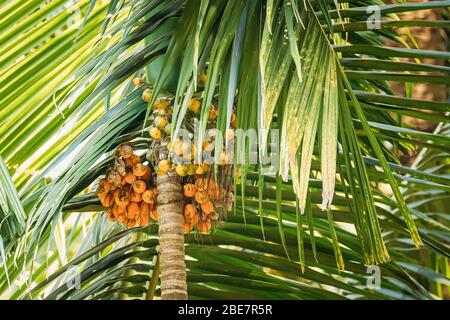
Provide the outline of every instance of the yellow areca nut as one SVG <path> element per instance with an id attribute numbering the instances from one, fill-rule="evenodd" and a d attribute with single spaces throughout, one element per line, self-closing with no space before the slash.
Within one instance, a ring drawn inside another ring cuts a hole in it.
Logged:
<path id="1" fill-rule="evenodd" d="M 218 111 L 217 107 L 213 106 L 210 109 L 209 113 L 208 118 L 209 121 L 213 121 L 217 118 L 218 112 Z"/>
<path id="2" fill-rule="evenodd" d="M 224 152 L 222 152 L 220 156 L 220 160 L 221 164 L 228 164 L 228 157 L 226 153 Z"/>
<path id="3" fill-rule="evenodd" d="M 141 78 L 137 77 L 136 76 L 133 80 L 133 84 L 138 88 L 142 86 L 143 84 L 143 82 Z"/>
<path id="4" fill-rule="evenodd" d="M 171 164 L 170 163 L 166 158 L 165 160 L 161 160 L 158 165 L 158 172 L 164 174 L 168 172 L 171 168 Z"/>
<path id="5" fill-rule="evenodd" d="M 200 110 L 201 103 L 200 102 L 198 99 L 192 98 L 190 100 L 188 104 L 188 110 L 189 110 L 197 114 Z"/>
<path id="6" fill-rule="evenodd" d="M 158 116 L 158 117 L 155 118 L 154 123 L 155 127 L 156 127 L 161 130 L 166 126 L 167 122 L 167 120 L 163 117 Z"/>
<path id="7" fill-rule="evenodd" d="M 164 128 L 164 131 L 166 135 L 170 135 L 172 132 L 172 125 L 171 123 L 167 123 Z"/>
<path id="8" fill-rule="evenodd" d="M 200 175 L 202 175 L 206 173 L 206 171 L 202 165 L 198 165 L 196 169 L 195 174 Z"/>
<path id="9" fill-rule="evenodd" d="M 175 169 L 177 174 L 180 176 L 186 176 L 188 172 L 188 168 L 187 166 L 182 164 L 178 164 Z"/>
<path id="10" fill-rule="evenodd" d="M 202 72 L 199 77 L 198 82 L 199 85 L 203 87 L 205 85 L 207 78 L 206 73 L 204 72 Z"/>
<path id="11" fill-rule="evenodd" d="M 149 103 L 151 99 L 151 93 L 149 89 L 147 89 L 143 92 L 142 96 L 143 100 L 147 103 Z"/>
<path id="12" fill-rule="evenodd" d="M 196 171 L 197 167 L 197 165 L 193 164 L 189 164 L 188 166 L 188 170 L 187 174 L 190 175 L 194 175 Z"/>
<path id="13" fill-rule="evenodd" d="M 191 143 L 187 142 L 182 142 L 181 146 L 182 154 L 185 155 L 189 155 L 193 152 L 192 151 Z"/>
<path id="14" fill-rule="evenodd" d="M 160 140 L 162 138 L 162 134 L 160 130 L 158 128 L 154 127 L 153 126 L 150 130 L 150 134 L 151 138 L 153 138 L 155 140 Z"/>
<path id="15" fill-rule="evenodd" d="M 175 140 L 173 143 L 172 150 L 176 155 L 181 156 L 183 155 L 182 146 L 182 141 L 180 140 Z"/>
<path id="16" fill-rule="evenodd" d="M 158 101 L 154 104 L 154 109 L 158 109 L 159 110 L 164 109 L 162 110 L 167 110 L 169 106 L 169 102 L 167 100 L 163 99 L 162 99 Z"/>

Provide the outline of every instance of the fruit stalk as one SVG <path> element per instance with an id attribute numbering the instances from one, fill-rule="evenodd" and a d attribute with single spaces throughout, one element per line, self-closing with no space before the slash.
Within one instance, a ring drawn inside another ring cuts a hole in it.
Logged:
<path id="1" fill-rule="evenodd" d="M 157 203 L 159 230 L 160 256 L 160 261 L 161 299 L 166 300 L 187 300 L 187 294 L 186 272 L 184 242 L 183 192 L 180 178 L 176 173 L 169 172 L 165 175 L 157 176 Z"/>

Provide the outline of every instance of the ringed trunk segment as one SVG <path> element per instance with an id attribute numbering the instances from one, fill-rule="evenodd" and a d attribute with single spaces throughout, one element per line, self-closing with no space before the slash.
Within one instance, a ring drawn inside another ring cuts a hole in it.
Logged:
<path id="1" fill-rule="evenodd" d="M 183 197 L 182 186 L 180 182 L 180 177 L 175 173 L 171 172 L 166 175 L 157 177 L 157 205 L 159 229 L 160 260 L 161 300 L 187 300 L 186 266 L 185 261 L 184 236 Z"/>

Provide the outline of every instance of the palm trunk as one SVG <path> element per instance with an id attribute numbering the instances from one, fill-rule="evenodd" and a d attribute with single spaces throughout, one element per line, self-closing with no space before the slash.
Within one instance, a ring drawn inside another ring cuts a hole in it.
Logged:
<path id="1" fill-rule="evenodd" d="M 186 268 L 185 261 L 184 238 L 183 196 L 180 178 L 176 173 L 170 173 L 167 175 L 157 177 L 157 195 L 160 251 L 160 263 L 161 299 L 166 300 L 183 300 L 187 299 Z"/>

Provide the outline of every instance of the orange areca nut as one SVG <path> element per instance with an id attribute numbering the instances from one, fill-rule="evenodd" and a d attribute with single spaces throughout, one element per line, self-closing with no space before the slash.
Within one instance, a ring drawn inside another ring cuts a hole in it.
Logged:
<path id="1" fill-rule="evenodd" d="M 113 222 L 117 220 L 116 219 L 112 211 L 112 208 L 108 208 L 106 211 L 106 213 L 108 220 L 113 221 Z"/>
<path id="2" fill-rule="evenodd" d="M 143 176 L 147 173 L 147 169 L 146 168 L 147 166 L 140 163 L 135 163 L 133 167 L 133 174 L 138 177 L 142 177 Z"/>
<path id="3" fill-rule="evenodd" d="M 152 171 L 150 167 L 149 166 L 145 166 L 145 171 L 144 175 L 141 176 L 141 180 L 142 179 L 147 182 L 149 182 L 151 180 L 152 176 Z"/>
<path id="4" fill-rule="evenodd" d="M 122 182 L 126 183 L 131 185 L 132 184 L 136 181 L 136 177 L 132 172 L 128 172 L 124 178 L 123 178 Z"/>
<path id="5" fill-rule="evenodd" d="M 121 144 L 119 148 L 119 156 L 124 158 L 125 159 L 132 157 L 133 153 L 133 150 L 131 146 L 127 144 Z"/>
<path id="6" fill-rule="evenodd" d="M 203 178 L 200 178 L 196 180 L 195 185 L 197 191 L 206 191 L 208 187 L 208 183 L 207 179 Z"/>
<path id="7" fill-rule="evenodd" d="M 135 202 L 140 202 L 142 201 L 142 197 L 141 193 L 138 193 L 133 190 L 134 191 L 130 192 L 130 201 Z"/>
<path id="8" fill-rule="evenodd" d="M 134 165 L 132 157 L 130 158 L 125 159 L 125 164 L 128 168 L 132 168 Z"/>
<path id="9" fill-rule="evenodd" d="M 202 211 L 206 214 L 210 214 L 214 212 L 214 206 L 212 202 L 210 201 L 203 202 L 205 203 L 200 204 Z"/>
<path id="10" fill-rule="evenodd" d="M 127 174 L 126 165 L 123 159 L 119 159 L 116 164 L 115 166 L 115 170 L 119 175 L 123 177 Z"/>
<path id="11" fill-rule="evenodd" d="M 136 220 L 137 225 L 142 227 L 147 225 L 149 220 L 149 219 L 148 215 L 144 216 L 141 214 Z"/>
<path id="12" fill-rule="evenodd" d="M 100 179 L 98 183 L 97 193 L 105 194 L 109 192 L 111 187 L 110 184 L 107 179 Z"/>
<path id="13" fill-rule="evenodd" d="M 183 186 L 183 192 L 184 196 L 188 197 L 190 198 L 194 196 L 196 192 L 196 188 L 194 184 L 190 183 L 188 183 Z"/>
<path id="14" fill-rule="evenodd" d="M 206 221 L 199 221 L 196 226 L 197 230 L 201 233 L 208 233 L 211 228 L 211 221 L 208 219 L 204 220 Z"/>
<path id="15" fill-rule="evenodd" d="M 193 225 L 196 225 L 198 223 L 199 219 L 199 218 L 198 214 L 195 214 L 191 220 L 190 219 L 190 223 Z"/>
<path id="16" fill-rule="evenodd" d="M 210 185 L 208 189 L 208 193 L 209 197 L 213 200 L 220 200 L 224 198 L 225 196 L 225 190 L 220 186 L 216 184 L 214 188 Z"/>
<path id="17" fill-rule="evenodd" d="M 114 198 L 116 205 L 120 206 L 121 207 L 126 207 L 128 204 L 130 200 L 129 199 L 129 192 L 126 190 L 120 189 L 116 189 L 114 192 Z"/>
<path id="18" fill-rule="evenodd" d="M 138 203 L 136 202 L 130 202 L 127 207 L 127 217 L 130 219 L 135 219 L 140 213 L 140 208 Z"/>
<path id="19" fill-rule="evenodd" d="M 110 172 L 108 175 L 107 179 L 110 184 L 110 188 L 112 189 L 121 184 L 122 180 L 122 176 L 115 172 Z"/>
<path id="20" fill-rule="evenodd" d="M 143 193 L 146 189 L 146 185 L 145 181 L 141 180 L 137 180 L 133 185 L 133 190 L 138 193 Z"/>
<path id="21" fill-rule="evenodd" d="M 186 204 L 184 207 L 183 213 L 185 218 L 185 220 L 189 221 L 193 220 L 194 216 L 198 215 L 197 214 L 195 207 L 193 204 Z"/>
<path id="22" fill-rule="evenodd" d="M 151 219 L 155 221 L 158 221 L 158 214 L 157 209 L 152 209 L 150 210 L 150 214 L 149 214 Z"/>
<path id="23" fill-rule="evenodd" d="M 219 220 L 220 216 L 215 210 L 214 212 L 208 215 L 208 217 L 210 220 L 217 221 Z"/>
<path id="24" fill-rule="evenodd" d="M 209 122 L 210 121 L 212 121 L 216 119 L 218 114 L 218 110 L 217 107 L 213 106 L 210 109 L 208 117 Z"/>
<path id="25" fill-rule="evenodd" d="M 208 183 L 208 189 L 207 187 L 208 196 L 212 199 L 214 199 L 216 195 L 217 187 L 217 183 L 215 181 L 211 179 Z"/>
<path id="26" fill-rule="evenodd" d="M 143 202 L 148 203 L 146 204 L 151 204 L 155 203 L 156 197 L 155 198 L 155 193 L 151 190 L 147 190 L 142 193 L 142 198 Z"/>
<path id="27" fill-rule="evenodd" d="M 218 187 L 218 184 L 214 179 L 210 179 L 208 182 L 208 188 L 210 189 L 214 189 L 215 191 Z"/>
<path id="28" fill-rule="evenodd" d="M 116 219 L 118 219 L 121 217 L 119 216 L 125 215 L 126 209 L 125 207 L 120 207 L 116 205 L 113 205 L 112 207 L 112 211 Z"/>
<path id="29" fill-rule="evenodd" d="M 103 207 L 107 208 L 111 206 L 114 202 L 114 196 L 109 194 L 110 193 L 105 193 L 107 194 L 97 194 L 98 197 Z"/>
<path id="30" fill-rule="evenodd" d="M 141 202 L 140 207 L 140 223 L 138 223 L 142 226 L 147 225 L 149 220 L 150 209 L 149 204 L 145 203 L 146 202 Z"/>
<path id="31" fill-rule="evenodd" d="M 140 209 L 141 215 L 149 215 L 150 209 L 149 204 L 144 202 L 141 202 L 140 205 Z"/>
<path id="32" fill-rule="evenodd" d="M 149 215 L 143 216 L 141 215 L 139 223 L 140 226 L 144 226 L 148 225 L 149 219 Z"/>
<path id="33" fill-rule="evenodd" d="M 113 195 L 107 194 L 105 197 L 101 198 L 101 202 L 104 207 L 107 208 L 111 207 L 114 202 L 114 198 Z"/>
<path id="34" fill-rule="evenodd" d="M 184 226 L 184 232 L 187 233 L 191 232 L 193 228 L 193 224 L 187 223 L 185 223 Z"/>
<path id="35" fill-rule="evenodd" d="M 118 219 L 120 215 L 119 211 L 118 210 L 119 207 L 118 206 L 114 204 L 111 208 L 111 211 L 116 219 Z"/>
<path id="36" fill-rule="evenodd" d="M 224 200 L 227 194 L 226 190 L 222 187 L 220 187 L 216 192 L 216 196 L 217 200 Z"/>
<path id="37" fill-rule="evenodd" d="M 131 167 L 132 168 L 135 164 L 140 163 L 141 163 L 141 159 L 139 155 L 134 154 L 129 158 L 125 159 L 125 163 L 127 167 Z"/>
<path id="38" fill-rule="evenodd" d="M 128 220 L 128 219 L 124 213 L 123 215 L 121 215 L 118 219 L 122 224 L 126 225 Z"/>
<path id="39" fill-rule="evenodd" d="M 139 155 L 135 154 L 133 154 L 131 158 L 131 159 L 133 163 L 134 164 L 141 163 L 141 157 Z"/>
<path id="40" fill-rule="evenodd" d="M 205 203 L 205 202 L 209 201 L 209 198 L 206 191 L 197 191 L 194 197 L 195 201 L 199 204 Z"/>
<path id="41" fill-rule="evenodd" d="M 104 199 L 109 195 L 107 194 L 97 194 L 97 195 L 100 200 L 100 201 L 102 204 L 103 206 L 103 203 Z"/>

